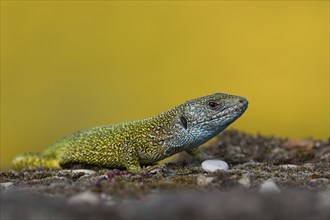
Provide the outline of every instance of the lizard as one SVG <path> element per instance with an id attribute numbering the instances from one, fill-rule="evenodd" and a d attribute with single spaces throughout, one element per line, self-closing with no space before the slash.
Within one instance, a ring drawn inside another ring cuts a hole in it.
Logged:
<path id="1" fill-rule="evenodd" d="M 142 172 L 141 165 L 149 165 L 180 152 L 185 151 L 199 159 L 203 158 L 201 152 L 198 147 L 218 134 L 243 114 L 248 106 L 248 101 L 244 97 L 220 93 L 216 93 L 188 101 L 184 103 L 150 118 L 128 122 L 99 126 L 79 131 L 60 139 L 41 152 L 24 153 L 13 159 L 13 169 L 20 170 L 27 168 L 35 168 L 40 166 L 48 168 L 66 168 L 76 164 L 81 164 L 104 167 L 126 169 L 129 173 L 137 174 Z"/>

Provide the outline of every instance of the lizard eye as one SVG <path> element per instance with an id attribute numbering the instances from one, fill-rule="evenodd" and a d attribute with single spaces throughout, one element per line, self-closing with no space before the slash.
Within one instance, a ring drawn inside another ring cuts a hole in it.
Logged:
<path id="1" fill-rule="evenodd" d="M 215 102 L 211 101 L 208 103 L 208 106 L 212 109 L 218 108 L 217 107 L 219 104 Z"/>

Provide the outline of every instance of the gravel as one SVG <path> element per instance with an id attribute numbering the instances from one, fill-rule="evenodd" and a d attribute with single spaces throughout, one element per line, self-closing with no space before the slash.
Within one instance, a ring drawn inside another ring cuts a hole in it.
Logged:
<path id="1" fill-rule="evenodd" d="M 212 172 L 205 172 L 200 163 L 183 153 L 178 157 L 163 164 L 158 169 L 138 175 L 132 175 L 123 170 L 111 170 L 100 167 L 92 170 L 84 170 L 30 169 L 19 172 L 11 170 L 0 172 L 0 194 L 1 200 L 0 219 L 12 220 L 21 219 L 33 220 L 38 219 L 172 219 L 271 219 L 329 219 L 330 195 L 330 142 L 310 139 L 296 140 L 247 134 L 234 130 L 224 132 L 213 141 L 205 145 L 202 149 L 211 159 L 226 162 L 231 169 Z"/>

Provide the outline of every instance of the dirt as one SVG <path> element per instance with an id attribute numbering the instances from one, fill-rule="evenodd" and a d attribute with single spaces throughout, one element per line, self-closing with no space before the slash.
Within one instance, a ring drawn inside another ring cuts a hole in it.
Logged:
<path id="1" fill-rule="evenodd" d="M 296 140 L 247 134 L 234 130 L 224 132 L 201 148 L 211 158 L 216 158 L 226 161 L 229 165 L 229 170 L 208 173 L 203 170 L 200 163 L 184 153 L 169 161 L 139 175 L 132 175 L 123 170 L 110 170 L 102 168 L 94 168 L 94 172 L 82 170 L 68 170 L 46 169 L 42 168 L 25 170 L 18 172 L 12 170 L 0 172 L 1 196 L 1 219 L 137 219 L 294 219 L 329 219 L 330 195 L 330 141 L 321 141 L 310 139 Z M 272 187 L 262 188 L 270 182 Z"/>

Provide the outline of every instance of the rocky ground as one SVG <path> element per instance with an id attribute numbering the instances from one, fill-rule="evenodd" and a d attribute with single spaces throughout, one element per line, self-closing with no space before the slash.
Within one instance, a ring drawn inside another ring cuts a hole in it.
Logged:
<path id="1" fill-rule="evenodd" d="M 14 220 L 27 219 L 174 219 L 300 219 L 329 219 L 330 201 L 330 141 L 318 141 L 310 139 L 294 140 L 245 134 L 234 130 L 224 132 L 214 140 L 203 147 L 204 152 L 211 157 L 226 161 L 229 165 L 229 170 L 210 173 L 203 170 L 201 164 L 183 153 L 155 169 L 140 175 L 132 175 L 124 171 L 95 168 L 91 170 L 81 170 L 29 169 L 21 172 L 7 171 L 0 173 L 1 197 L 1 210 L 0 219 L 10 219 Z"/>

